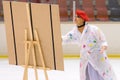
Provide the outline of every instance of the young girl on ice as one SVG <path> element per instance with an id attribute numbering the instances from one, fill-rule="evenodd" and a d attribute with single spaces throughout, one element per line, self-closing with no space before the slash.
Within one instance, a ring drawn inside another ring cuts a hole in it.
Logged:
<path id="1" fill-rule="evenodd" d="M 103 33 L 98 27 L 91 25 L 89 25 L 85 22 L 89 20 L 88 17 L 85 12 L 80 10 L 76 10 L 76 16 L 75 20 L 76 26 L 74 26 L 74 28 L 64 36 L 62 36 L 63 43 L 73 42 L 77 42 L 80 47 L 80 57 L 81 55 L 80 62 L 80 80 L 116 80 L 115 75 L 114 77 L 114 73 L 112 69 L 107 56 L 105 51 L 106 51 L 108 44 L 107 46 L 107 42 Z"/>

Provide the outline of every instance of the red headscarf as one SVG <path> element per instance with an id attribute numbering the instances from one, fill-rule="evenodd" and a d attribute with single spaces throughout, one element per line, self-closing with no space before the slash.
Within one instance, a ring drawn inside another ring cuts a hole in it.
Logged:
<path id="1" fill-rule="evenodd" d="M 89 19 L 87 15 L 84 11 L 77 9 L 76 11 L 76 15 L 81 17 L 83 20 L 88 21 Z"/>

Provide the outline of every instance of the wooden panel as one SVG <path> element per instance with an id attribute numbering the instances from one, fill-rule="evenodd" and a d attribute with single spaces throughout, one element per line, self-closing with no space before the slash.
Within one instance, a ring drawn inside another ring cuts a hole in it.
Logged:
<path id="1" fill-rule="evenodd" d="M 44 55 L 43 54 L 45 61 L 46 67 L 49 67 L 51 69 L 55 69 L 54 57 L 53 52 L 52 36 L 51 31 L 51 27 L 50 12 L 50 8 L 48 4 L 41 4 L 33 3 L 31 4 L 32 14 L 33 28 L 33 29 L 37 29 L 41 44 L 43 53 Z M 40 65 L 41 65 L 41 62 L 39 58 L 38 50 L 36 48 L 37 64 Z"/>
<path id="2" fill-rule="evenodd" d="M 3 5 L 4 15 L 4 19 L 6 32 L 7 42 L 7 48 L 9 60 L 10 65 L 11 64 L 16 64 L 16 56 L 17 56 L 15 52 L 15 48 L 14 39 L 13 34 L 14 36 L 13 32 L 13 28 L 12 19 L 11 14 L 12 16 L 11 12 L 10 3 L 9 1 L 3 1 Z"/>
<path id="3" fill-rule="evenodd" d="M 28 40 L 32 40 L 35 35 L 34 36 L 34 32 L 35 28 L 38 32 L 39 37 L 42 48 L 43 55 L 45 62 L 46 67 L 50 68 L 51 69 L 63 70 L 63 56 L 62 52 L 61 37 L 60 26 L 59 9 L 58 5 L 54 5 L 50 6 L 49 4 L 41 4 L 35 3 L 17 2 L 11 2 L 12 8 L 13 9 L 8 11 L 12 11 L 12 13 L 10 17 L 12 16 L 13 17 L 9 19 L 11 20 L 6 22 L 14 21 L 13 22 L 13 26 L 12 23 L 11 25 L 13 28 L 11 29 L 11 33 L 13 29 L 14 27 L 14 40 L 15 39 L 14 43 L 10 43 L 15 45 L 14 49 L 16 49 L 17 59 L 16 61 L 15 58 L 11 59 L 10 60 L 19 62 L 18 63 L 18 65 L 23 65 L 25 61 L 25 29 L 27 29 L 28 33 Z M 39 53 L 38 54 L 38 49 L 39 48 L 35 47 L 35 53 L 37 61 L 37 66 L 42 67 L 42 65 Z M 33 65 L 33 63 L 32 54 L 30 53 L 31 54 L 30 58 L 29 65 Z M 15 53 L 11 53 L 11 55 L 15 55 Z M 9 24 L 8 27 L 10 24 L 10 22 L 5 24 Z M 11 36 L 13 34 L 10 34 L 10 35 Z M 11 12 L 7 13 L 10 14 L 10 13 Z M 35 41 L 35 38 L 34 39 Z"/>
<path id="4" fill-rule="evenodd" d="M 29 17 L 29 13 L 27 12 L 27 8 L 29 11 L 29 4 L 25 2 L 12 2 L 12 7 L 13 17 L 14 23 L 15 35 L 16 45 L 17 55 L 18 63 L 19 65 L 23 65 L 25 61 L 25 29 L 27 29 L 28 31 L 28 39 L 30 39 L 30 35 L 29 37 L 30 34 L 29 29 L 30 31 L 31 29 L 30 23 L 31 24 Z M 30 64 L 32 64 L 31 60 L 32 61 L 31 59 Z M 30 58 L 32 58 L 31 55 Z"/>
<path id="5" fill-rule="evenodd" d="M 52 19 L 52 23 L 53 35 L 54 39 L 53 37 L 54 41 L 54 45 L 53 43 L 54 46 L 55 54 L 56 68 L 58 70 L 64 70 L 63 57 L 62 46 L 61 37 L 61 33 L 60 22 L 59 9 L 58 5 L 51 5 Z"/>

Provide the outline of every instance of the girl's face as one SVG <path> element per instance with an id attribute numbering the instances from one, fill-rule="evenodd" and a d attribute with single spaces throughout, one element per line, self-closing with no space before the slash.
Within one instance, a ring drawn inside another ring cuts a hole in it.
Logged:
<path id="1" fill-rule="evenodd" d="M 75 18 L 75 22 L 77 26 L 78 26 L 82 25 L 84 21 L 80 16 L 76 16 Z"/>

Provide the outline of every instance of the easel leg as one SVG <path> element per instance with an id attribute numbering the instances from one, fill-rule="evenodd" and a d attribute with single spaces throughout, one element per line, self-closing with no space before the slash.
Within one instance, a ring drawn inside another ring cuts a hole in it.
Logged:
<path id="1" fill-rule="evenodd" d="M 30 51 L 31 47 L 31 46 L 30 42 L 29 45 L 26 43 L 25 44 L 25 67 L 23 80 L 28 80 L 28 68 L 29 56 Z M 27 48 L 27 44 L 29 46 L 28 49 Z"/>
<path id="2" fill-rule="evenodd" d="M 32 50 L 33 60 L 35 73 L 36 80 L 38 80 L 37 68 L 36 67 L 36 59 L 34 49 L 34 43 L 32 46 Z"/>
<path id="3" fill-rule="evenodd" d="M 46 69 L 45 64 L 42 53 L 41 45 L 39 39 L 37 31 L 35 29 L 35 35 L 36 39 L 39 52 L 40 57 L 42 62 L 43 67 L 46 80 L 48 80 L 48 77 Z"/>

